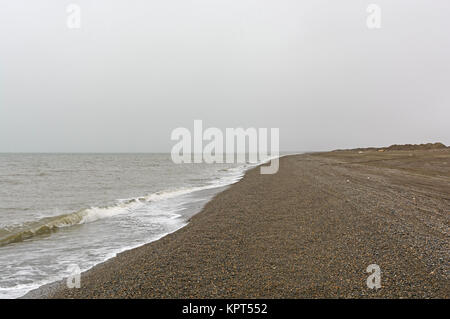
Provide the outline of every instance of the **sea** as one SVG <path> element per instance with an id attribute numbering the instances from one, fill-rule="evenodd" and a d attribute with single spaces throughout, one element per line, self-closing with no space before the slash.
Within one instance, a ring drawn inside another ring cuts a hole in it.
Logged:
<path id="1" fill-rule="evenodd" d="M 43 285 L 60 280 L 72 274 L 75 268 L 84 271 L 115 256 L 121 252 L 156 240 L 185 226 L 193 215 L 201 210 L 205 203 L 226 187 L 240 180 L 246 170 L 257 164 L 208 164 L 204 163 L 188 164 L 174 164 L 169 154 L 0 154 L 0 298 L 17 298 Z"/>

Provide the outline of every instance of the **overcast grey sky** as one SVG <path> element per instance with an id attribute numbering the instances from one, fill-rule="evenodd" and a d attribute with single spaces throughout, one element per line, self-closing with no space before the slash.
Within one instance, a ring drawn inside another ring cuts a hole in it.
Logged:
<path id="1" fill-rule="evenodd" d="M 175 143 L 169 139 L 171 131 L 178 126 L 192 128 L 194 119 L 202 119 L 205 127 L 279 127 L 281 150 L 313 150 L 439 141 L 450 145 L 450 0 L 371 0 L 328 0 L 88 0 L 0 0 L 0 152 L 168 152 Z M 79 4 L 81 11 L 81 29 L 68 29 L 66 8 L 69 3 Z M 381 29 L 367 29 L 367 5 L 377 3 L 381 9 Z"/>

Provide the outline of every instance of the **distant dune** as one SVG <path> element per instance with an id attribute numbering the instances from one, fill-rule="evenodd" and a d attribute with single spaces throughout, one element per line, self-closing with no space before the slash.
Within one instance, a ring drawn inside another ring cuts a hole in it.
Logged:
<path id="1" fill-rule="evenodd" d="M 378 148 L 374 147 L 362 148 L 348 149 L 348 151 L 391 151 L 406 150 L 410 151 L 415 150 L 425 150 L 440 149 L 444 149 L 448 148 L 446 145 L 440 142 L 435 142 L 437 143 L 415 144 L 404 144 L 400 145 L 396 144 L 386 147 L 380 147 Z M 340 150 L 335 150 L 338 151 L 343 151 L 342 149 Z"/>

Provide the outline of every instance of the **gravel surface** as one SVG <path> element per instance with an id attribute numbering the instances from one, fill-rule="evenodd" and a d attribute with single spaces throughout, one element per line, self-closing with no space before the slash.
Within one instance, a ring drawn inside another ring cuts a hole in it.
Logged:
<path id="1" fill-rule="evenodd" d="M 261 175 L 258 168 L 250 170 L 242 180 L 219 194 L 196 215 L 187 226 L 157 241 L 120 254 L 116 257 L 82 274 L 81 289 L 51 288 L 45 296 L 55 298 L 391 298 L 449 298 L 449 293 L 450 155 L 450 149 L 445 150 L 376 152 L 345 151 L 287 156 L 280 159 L 280 171 L 274 175 Z M 381 269 L 381 289 L 368 289 L 366 268 L 371 264 L 377 264 Z"/>

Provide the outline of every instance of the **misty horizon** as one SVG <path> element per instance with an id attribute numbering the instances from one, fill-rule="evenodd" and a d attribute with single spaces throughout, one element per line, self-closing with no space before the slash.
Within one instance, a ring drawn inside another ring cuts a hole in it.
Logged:
<path id="1" fill-rule="evenodd" d="M 450 44 L 449 1 L 376 1 L 381 9 L 381 29 L 369 29 L 366 24 L 368 2 L 347 1 L 343 3 L 324 1 L 194 1 L 95 1 L 57 2 L 49 0 L 30 3 L 29 1 L 2 1 L 0 37 L 0 153 L 169 153 L 175 142 L 170 139 L 171 132 L 178 127 L 192 128 L 194 119 L 202 119 L 206 127 L 231 128 L 280 128 L 280 152 L 322 151 L 362 147 L 385 147 L 393 144 L 450 143 L 450 91 Z M 70 15 L 66 10 L 69 3 L 76 3 L 81 10 L 80 29 L 69 29 L 66 22 Z"/>

